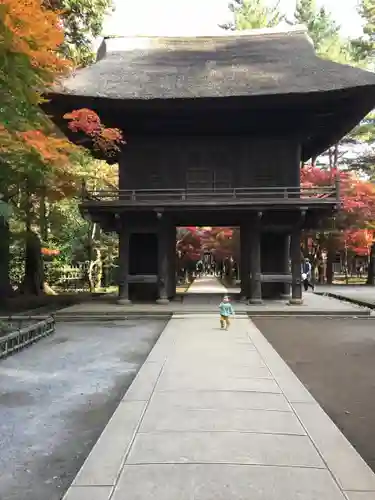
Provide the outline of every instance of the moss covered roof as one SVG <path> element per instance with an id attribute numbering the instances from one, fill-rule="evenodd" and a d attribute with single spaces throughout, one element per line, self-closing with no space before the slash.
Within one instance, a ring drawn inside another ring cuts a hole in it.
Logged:
<path id="1" fill-rule="evenodd" d="M 370 72 L 318 58 L 305 29 L 295 28 L 286 31 L 268 30 L 254 30 L 250 32 L 230 32 L 224 36 L 180 38 L 146 37 L 106 39 L 99 48 L 97 62 L 89 67 L 78 70 L 55 89 L 55 93 L 115 99 L 143 99 L 203 98 L 321 92 L 364 86 L 375 86 L 375 74 Z"/>

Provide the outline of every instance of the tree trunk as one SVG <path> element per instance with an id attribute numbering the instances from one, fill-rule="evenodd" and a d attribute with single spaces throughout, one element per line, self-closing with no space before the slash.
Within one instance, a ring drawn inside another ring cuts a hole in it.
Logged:
<path id="1" fill-rule="evenodd" d="M 375 284 L 375 243 L 373 243 L 371 249 L 369 263 L 368 270 L 368 274 L 366 284 L 374 286 Z"/>
<path id="2" fill-rule="evenodd" d="M 87 278 L 89 286 L 90 291 L 91 293 L 94 291 L 92 279 L 91 277 L 92 273 L 92 267 L 94 259 L 94 243 L 96 231 L 96 223 L 93 223 L 93 224 L 89 226 L 88 233 L 88 259 L 89 263 L 87 271 Z"/>
<path id="3" fill-rule="evenodd" d="M 10 282 L 9 272 L 10 260 L 10 235 L 9 224 L 4 218 L 0 216 L 0 298 L 5 298 L 10 296 L 13 292 Z"/>
<path id="4" fill-rule="evenodd" d="M 48 225 L 47 214 L 46 193 L 46 189 L 47 188 L 43 187 L 41 192 L 40 201 L 40 209 L 39 220 L 40 232 L 41 238 L 43 242 L 47 242 L 48 238 Z"/>
<path id="5" fill-rule="evenodd" d="M 32 214 L 33 206 L 31 197 L 31 193 L 28 185 L 27 184 L 26 190 L 25 211 L 25 217 L 26 233 L 30 232 L 31 231 L 32 221 Z"/>
<path id="6" fill-rule="evenodd" d="M 324 264 L 323 259 L 321 259 L 319 260 L 318 269 L 318 280 L 319 284 L 324 284 L 325 280 L 325 268 Z"/>
<path id="7" fill-rule="evenodd" d="M 335 258 L 335 251 L 333 247 L 333 243 L 329 237 L 329 239 L 327 251 L 327 263 L 326 272 L 327 284 L 332 285 L 333 283 L 334 275 L 333 266 Z"/>
<path id="8" fill-rule="evenodd" d="M 348 267 L 348 252 L 347 245 L 345 245 L 344 257 L 345 275 L 345 281 L 347 285 L 349 284 Z"/>
<path id="9" fill-rule="evenodd" d="M 305 258 L 311 257 L 309 255 L 309 246 L 308 244 L 309 238 L 308 234 L 304 233 L 303 234 L 302 239 L 303 253 Z"/>
<path id="10" fill-rule="evenodd" d="M 43 294 L 44 288 L 44 273 L 43 260 L 41 252 L 41 243 L 39 237 L 35 232 L 28 230 L 26 233 L 25 265 L 25 274 L 21 289 L 22 293 L 26 294 L 39 295 Z"/>
<path id="11" fill-rule="evenodd" d="M 336 143 L 334 147 L 333 158 L 333 168 L 336 169 L 338 168 L 338 161 L 339 147 L 339 143 Z"/>
<path id="12" fill-rule="evenodd" d="M 333 178 L 332 174 L 334 169 L 335 171 L 338 167 L 338 163 L 339 145 L 337 142 L 333 147 L 330 148 L 328 152 L 329 158 L 329 163 L 330 179 L 332 183 Z"/>

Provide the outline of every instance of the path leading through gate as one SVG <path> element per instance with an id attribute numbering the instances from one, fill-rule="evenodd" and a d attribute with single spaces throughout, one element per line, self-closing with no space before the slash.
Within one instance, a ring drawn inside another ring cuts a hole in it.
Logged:
<path id="1" fill-rule="evenodd" d="M 234 295 L 239 295 L 241 289 L 236 287 L 230 288 L 226 288 L 216 277 L 210 276 L 206 276 L 195 279 L 191 286 L 189 288 L 184 298 L 184 304 L 191 306 L 197 304 L 208 304 L 210 305 L 219 304 L 225 294 Z"/>
<path id="2" fill-rule="evenodd" d="M 228 332 L 219 329 L 218 314 L 174 314 L 63 500 L 343 500 L 375 500 L 375 476 L 310 394 L 251 321 L 244 315 L 237 316 Z M 193 288 L 223 291 L 213 280 L 198 281 Z"/>

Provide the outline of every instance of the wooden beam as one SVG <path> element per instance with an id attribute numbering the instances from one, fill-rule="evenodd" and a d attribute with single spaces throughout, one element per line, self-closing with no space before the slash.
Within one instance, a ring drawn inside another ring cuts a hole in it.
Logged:
<path id="1" fill-rule="evenodd" d="M 303 303 L 302 292 L 302 286 L 301 267 L 302 263 L 301 258 L 301 229 L 303 226 L 306 215 L 306 210 L 301 210 L 299 219 L 292 233 L 291 238 L 291 250 L 292 272 L 292 295 L 290 301 L 291 304 L 296 305 L 300 305 Z"/>

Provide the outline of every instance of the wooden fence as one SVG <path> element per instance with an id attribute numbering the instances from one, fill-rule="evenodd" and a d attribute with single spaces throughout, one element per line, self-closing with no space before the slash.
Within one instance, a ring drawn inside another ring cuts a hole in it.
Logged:
<path id="1" fill-rule="evenodd" d="M 45 262 L 45 272 L 46 280 L 52 288 L 67 291 L 89 291 L 88 269 L 89 263 L 87 260 L 86 262 L 79 262 L 73 265 L 57 266 L 52 262 Z M 101 288 L 107 288 L 116 285 L 117 266 L 111 265 L 104 265 L 101 283 Z"/>

